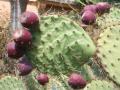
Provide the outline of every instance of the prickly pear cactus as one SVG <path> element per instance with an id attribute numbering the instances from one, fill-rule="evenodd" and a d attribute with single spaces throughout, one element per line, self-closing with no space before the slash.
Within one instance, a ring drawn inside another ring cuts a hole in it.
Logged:
<path id="1" fill-rule="evenodd" d="M 27 90 L 26 87 L 23 82 L 16 77 L 10 76 L 6 76 L 1 79 L 0 80 L 0 90 Z"/>
<path id="2" fill-rule="evenodd" d="M 96 49 L 95 46 L 92 41 L 88 35 L 79 25 L 67 18 L 63 16 L 54 15 L 50 15 L 48 16 L 44 16 L 41 18 L 40 29 L 41 31 L 36 32 L 33 36 L 33 49 L 30 50 L 27 54 L 31 61 L 40 71 L 45 72 L 49 72 L 47 73 L 56 75 L 60 73 L 68 74 L 70 72 L 75 71 L 79 71 L 80 66 L 89 61 L 89 58 L 94 54 Z"/>
<path id="3" fill-rule="evenodd" d="M 120 51 L 119 53 L 120 47 L 120 37 L 119 39 L 120 33 L 120 19 L 119 14 L 120 16 L 120 12 L 119 8 L 112 8 L 109 14 L 107 14 L 100 18 L 104 18 L 98 21 L 98 23 L 102 23 L 99 25 L 102 26 L 101 29 L 102 30 L 100 36 L 100 38 L 98 40 L 98 52 L 97 54 L 100 59 L 101 66 L 103 66 L 103 68 L 107 73 L 109 78 L 116 82 L 116 83 L 120 85 L 120 70 L 118 69 L 120 65 Z"/>
<path id="4" fill-rule="evenodd" d="M 85 90 L 118 90 L 118 89 L 114 87 L 112 83 L 102 80 L 93 80 L 92 82 L 87 85 L 84 89 Z"/>

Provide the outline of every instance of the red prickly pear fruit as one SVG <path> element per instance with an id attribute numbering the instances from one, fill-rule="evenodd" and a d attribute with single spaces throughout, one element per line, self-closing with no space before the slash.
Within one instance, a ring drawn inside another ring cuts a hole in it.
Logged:
<path id="1" fill-rule="evenodd" d="M 81 12 L 81 16 L 85 11 L 90 11 L 94 13 L 96 13 L 96 5 L 86 5 Z"/>
<path id="2" fill-rule="evenodd" d="M 110 12 L 109 11 L 111 7 L 111 5 L 107 2 L 100 2 L 96 4 L 96 10 L 98 14 L 102 14 L 106 12 Z"/>
<path id="3" fill-rule="evenodd" d="M 19 72 L 19 75 L 22 76 L 28 75 L 32 70 L 32 65 L 27 58 L 27 57 L 24 56 L 20 58 L 18 63 L 17 64 L 17 68 Z"/>
<path id="4" fill-rule="evenodd" d="M 42 73 L 40 74 L 36 77 L 36 78 L 39 83 L 39 84 L 44 85 L 49 82 L 49 79 L 47 74 Z"/>
<path id="5" fill-rule="evenodd" d="M 23 56 L 23 54 L 24 54 L 22 49 L 18 47 L 17 46 L 15 42 L 13 41 L 12 41 L 8 43 L 6 49 L 7 47 L 7 51 L 8 57 L 12 58 L 17 59 Z"/>
<path id="6" fill-rule="evenodd" d="M 95 23 L 96 19 L 96 17 L 95 13 L 94 13 L 90 11 L 85 11 L 82 16 L 82 23 L 83 23 L 87 25 L 91 25 L 91 24 Z"/>
<path id="7" fill-rule="evenodd" d="M 27 11 L 21 14 L 23 15 L 20 16 L 20 20 L 21 24 L 25 27 L 29 27 L 35 25 L 39 22 L 39 18 L 38 17 L 34 12 Z"/>
<path id="8" fill-rule="evenodd" d="M 24 28 L 21 30 L 16 30 L 13 34 L 13 38 L 17 45 L 22 47 L 30 45 L 32 40 L 32 36 L 28 29 Z"/>
<path id="9" fill-rule="evenodd" d="M 75 73 L 72 73 L 69 78 L 68 83 L 71 87 L 71 88 L 76 89 L 82 89 L 86 86 L 86 82 L 83 77 L 79 74 Z"/>

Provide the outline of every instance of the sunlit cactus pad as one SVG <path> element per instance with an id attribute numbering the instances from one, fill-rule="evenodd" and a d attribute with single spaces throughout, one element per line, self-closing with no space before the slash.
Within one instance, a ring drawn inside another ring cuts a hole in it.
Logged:
<path id="1" fill-rule="evenodd" d="M 98 22 L 100 27 L 101 27 L 100 29 L 102 30 L 98 40 L 98 54 L 97 54 L 100 59 L 101 65 L 102 65 L 104 70 L 107 72 L 109 77 L 118 84 L 120 85 L 120 77 L 119 79 L 120 73 L 119 67 L 120 65 L 119 63 L 120 59 L 120 51 L 119 53 L 120 45 L 120 37 L 119 39 L 120 33 L 120 16 L 119 18 L 120 13 L 120 9 L 116 7 L 112 7 L 114 8 L 111 8 L 110 13 L 108 13 L 99 18 Z"/>
<path id="2" fill-rule="evenodd" d="M 50 16 L 45 16 L 41 17 L 40 28 L 40 30 L 33 34 L 33 49 L 30 50 L 27 54 L 31 61 L 39 70 L 43 72 L 47 72 L 50 74 L 56 74 L 54 75 L 61 73 L 67 74 L 73 71 L 79 71 L 80 67 L 80 66 L 89 61 L 89 59 L 95 52 L 96 48 L 93 42 L 89 36 L 78 24 L 67 18 L 63 16 L 53 15 L 48 15 Z"/>
<path id="3" fill-rule="evenodd" d="M 10 76 L 6 76 L 1 79 L 0 80 L 0 90 L 27 90 L 25 84 L 21 81 L 23 80 L 21 80 L 16 77 Z"/>
<path id="4" fill-rule="evenodd" d="M 104 29 L 106 30 L 102 30 L 105 31 L 100 34 L 100 39 L 98 41 L 98 56 L 100 59 L 101 64 L 105 70 L 108 74 L 108 76 L 118 84 L 120 85 L 120 68 L 119 70 L 120 64 L 120 51 L 119 53 L 120 47 L 120 25 L 113 25 L 115 26 L 111 26 Z"/>
<path id="5" fill-rule="evenodd" d="M 102 80 L 94 80 L 86 86 L 83 90 L 118 90 L 118 89 L 114 87 L 112 83 Z"/>

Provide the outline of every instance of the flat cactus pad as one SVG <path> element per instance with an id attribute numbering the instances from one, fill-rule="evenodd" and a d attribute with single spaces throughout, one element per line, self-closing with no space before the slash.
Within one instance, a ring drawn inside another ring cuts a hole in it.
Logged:
<path id="1" fill-rule="evenodd" d="M 50 16 L 45 16 L 41 17 L 40 27 L 40 31 L 33 33 L 33 49 L 30 50 L 27 54 L 31 61 L 40 71 L 45 72 L 49 72 L 47 73 L 56 75 L 60 73 L 58 72 L 62 73 L 67 74 L 73 71 L 79 71 L 80 66 L 89 61 L 89 59 L 95 52 L 96 48 L 94 44 L 89 36 L 78 24 L 67 18 L 63 16 L 53 15 L 48 15 Z"/>

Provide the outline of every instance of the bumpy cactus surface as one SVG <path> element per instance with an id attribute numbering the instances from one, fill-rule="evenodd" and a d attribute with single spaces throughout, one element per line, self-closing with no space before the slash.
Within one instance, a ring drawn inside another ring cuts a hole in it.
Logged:
<path id="1" fill-rule="evenodd" d="M 95 52 L 96 48 L 91 39 L 88 35 L 79 25 L 67 18 L 63 16 L 53 15 L 48 15 L 50 16 L 45 16 L 41 18 L 40 28 L 41 32 L 39 31 L 33 34 L 33 49 L 30 49 L 32 50 L 28 52 L 28 56 L 33 64 L 37 67 L 40 71 L 49 72 L 49 74 L 59 74 L 59 72 L 61 73 L 68 74 L 68 72 L 75 71 L 79 71 L 79 67 L 85 63 L 89 61 L 89 59 Z"/>
<path id="2" fill-rule="evenodd" d="M 113 7 L 113 9 L 112 7 L 108 15 L 108 13 L 107 13 L 103 15 L 103 16 L 98 18 L 98 23 L 101 28 L 105 28 L 111 26 L 111 25 L 115 25 L 119 24 L 120 20 L 120 16 L 119 18 L 120 13 L 120 9 L 115 7 Z"/>
<path id="3" fill-rule="evenodd" d="M 112 83 L 102 80 L 94 80 L 83 89 L 85 90 L 116 90 L 118 89 L 114 87 Z"/>
<path id="4" fill-rule="evenodd" d="M 104 25 L 104 23 L 108 23 L 107 25 L 101 28 L 102 30 L 101 35 L 100 33 L 100 37 L 98 41 L 98 54 L 97 54 L 100 59 L 101 64 L 105 70 L 108 74 L 109 77 L 118 84 L 120 85 L 120 70 L 118 69 L 120 65 L 120 51 L 119 53 L 120 47 L 120 24 L 119 26 L 120 22 L 119 18 L 120 12 L 120 10 L 116 8 L 112 8 L 111 12 L 109 14 L 105 15 L 106 17 L 104 21 L 106 22 L 102 22 L 101 25 Z"/>
<path id="5" fill-rule="evenodd" d="M 27 90 L 25 84 L 21 81 L 23 80 L 18 79 L 17 77 L 11 76 L 6 76 L 1 79 L 0 80 L 0 90 Z"/>

